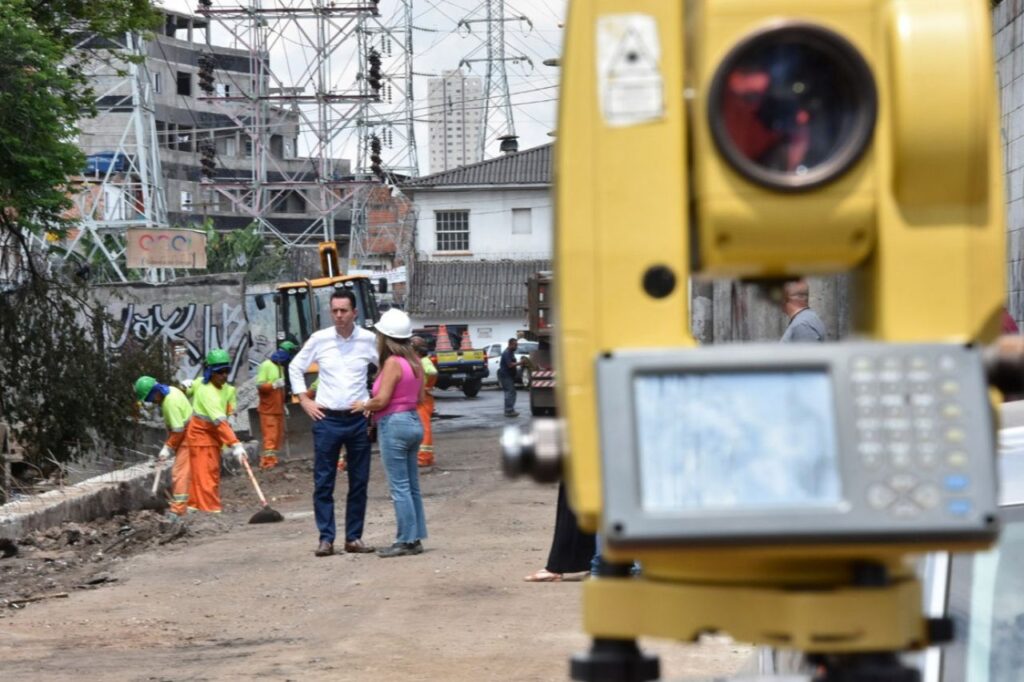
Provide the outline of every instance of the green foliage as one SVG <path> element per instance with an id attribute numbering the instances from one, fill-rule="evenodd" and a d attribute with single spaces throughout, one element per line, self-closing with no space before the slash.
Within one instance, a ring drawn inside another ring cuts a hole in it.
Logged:
<path id="1" fill-rule="evenodd" d="M 0 0 L 0 161 L 0 418 L 9 424 L 27 455 L 42 469 L 48 460 L 64 461 L 73 456 L 78 446 L 91 447 L 94 440 L 124 445 L 130 436 L 134 405 L 131 386 L 138 374 L 146 371 L 168 377 L 168 364 L 160 348 L 126 347 L 115 353 L 106 352 L 100 333 L 105 317 L 82 283 L 54 271 L 30 249 L 29 233 L 63 235 L 72 226 L 69 176 L 80 174 L 85 160 L 75 144 L 78 118 L 95 111 L 86 68 L 87 60 L 110 58 L 103 50 L 76 51 L 76 47 L 87 35 L 113 47 L 128 31 L 142 31 L 155 26 L 158 19 L 148 0 Z"/>
<path id="2" fill-rule="evenodd" d="M 116 331 L 121 324 L 109 316 L 82 285 L 71 280 L 49 281 L 38 278 L 0 295 L 0 415 L 10 426 L 33 465 L 46 472 L 52 461 L 63 462 L 98 444 L 122 446 L 133 442 L 135 403 L 132 385 L 141 373 L 166 378 L 173 375 L 169 355 L 157 341 L 148 345 L 128 344 L 116 351 L 106 350 L 103 327 Z"/>
<path id="3" fill-rule="evenodd" d="M 245 282 L 252 283 L 277 281 L 288 266 L 284 245 L 265 239 L 258 231 L 256 222 L 244 228 L 227 232 L 217 232 L 211 223 L 208 219 L 204 226 L 207 236 L 207 273 L 245 273 Z"/>
<path id="4" fill-rule="evenodd" d="M 73 50 L 85 31 L 104 38 L 119 37 L 129 30 L 137 30 L 153 26 L 157 16 L 146 0 L 62 0 L 58 2 L 29 2 L 25 0 L 1 0 L 0 5 L 0 120 L 0 231 L 11 233 L 22 229 L 38 233 L 45 230 L 63 234 L 70 224 L 65 212 L 70 208 L 68 176 L 80 173 L 85 159 L 74 144 L 78 117 L 93 110 L 93 92 L 89 86 L 83 63 L 84 55 Z"/>

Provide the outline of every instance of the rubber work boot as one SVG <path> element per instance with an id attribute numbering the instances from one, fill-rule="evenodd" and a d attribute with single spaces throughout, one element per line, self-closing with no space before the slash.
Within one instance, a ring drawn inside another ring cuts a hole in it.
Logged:
<path id="1" fill-rule="evenodd" d="M 426 451 L 420 450 L 417 455 L 418 465 L 420 467 L 429 467 L 435 464 L 434 456 L 433 452 Z"/>
<path id="2" fill-rule="evenodd" d="M 337 465 L 337 472 L 344 472 L 347 466 L 346 464 L 346 460 L 344 456 L 340 456 Z"/>
<path id="3" fill-rule="evenodd" d="M 270 454 L 266 455 L 262 455 L 261 457 L 259 466 L 261 470 L 269 470 L 274 468 L 278 465 L 279 461 L 276 454 Z"/>

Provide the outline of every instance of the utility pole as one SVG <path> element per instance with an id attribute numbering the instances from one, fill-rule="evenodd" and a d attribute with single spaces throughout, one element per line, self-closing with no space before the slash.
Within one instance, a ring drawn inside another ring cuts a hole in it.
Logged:
<path id="1" fill-rule="evenodd" d="M 471 70 L 473 63 L 485 63 L 483 131 L 480 140 L 481 158 L 486 158 L 487 143 L 500 142 L 500 152 L 516 152 L 518 148 L 509 90 L 506 63 L 519 64 L 525 62 L 533 68 L 532 59 L 522 54 L 511 56 L 506 55 L 505 24 L 512 21 L 524 22 L 532 29 L 532 23 L 526 15 L 509 17 L 505 15 L 505 0 L 484 0 L 483 4 L 458 23 L 459 27 L 465 27 L 467 31 L 472 31 L 472 24 L 485 23 L 486 35 L 483 45 L 485 49 L 485 57 L 474 57 L 476 50 L 460 61 L 459 66 L 467 65 Z"/>

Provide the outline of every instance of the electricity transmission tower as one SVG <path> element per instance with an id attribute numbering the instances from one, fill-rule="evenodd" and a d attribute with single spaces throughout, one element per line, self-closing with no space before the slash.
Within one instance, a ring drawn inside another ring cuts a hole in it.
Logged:
<path id="1" fill-rule="evenodd" d="M 506 54 L 505 27 L 506 22 L 525 22 L 532 30 L 532 23 L 526 15 L 505 16 L 505 0 L 484 0 L 483 4 L 459 22 L 458 26 L 472 32 L 472 24 L 482 23 L 486 25 L 486 35 L 483 45 L 485 57 L 475 57 L 480 51 L 479 47 L 460 61 L 459 66 L 467 65 L 472 70 L 472 64 L 485 62 L 482 133 L 480 137 L 481 158 L 485 158 L 489 143 L 500 142 L 500 152 L 516 151 L 518 147 L 508 83 L 506 63 L 519 64 L 525 62 L 533 68 L 533 60 L 522 54 L 510 56 Z"/>
<path id="2" fill-rule="evenodd" d="M 411 0 L 398 0 L 395 13 L 385 18 L 377 0 L 200 0 L 199 13 L 216 22 L 222 37 L 249 53 L 250 75 L 241 82 L 233 82 L 230 73 L 215 70 L 214 91 L 201 98 L 218 104 L 243 132 L 252 150 L 252 163 L 243 173 L 216 167 L 205 184 L 287 246 L 304 246 L 339 237 L 345 220 L 351 224 L 350 252 L 357 259 L 364 248 L 365 226 L 360 222 L 366 194 L 394 175 L 416 175 L 416 164 L 411 77 Z M 304 224 L 283 230 L 272 215 L 289 202 L 303 207 Z M 231 86 L 231 91 L 216 87 L 219 81 Z M 211 38 L 210 52 L 216 56 L 215 38 Z"/>
<path id="3" fill-rule="evenodd" d="M 126 230 L 131 227 L 164 228 L 168 227 L 166 198 L 156 134 L 152 78 L 146 64 L 147 44 L 139 34 L 127 33 L 116 46 L 100 45 L 102 49 L 112 51 L 113 58 L 98 58 L 89 62 L 89 75 L 97 85 L 96 105 L 98 116 L 80 121 L 79 145 L 87 156 L 88 163 L 84 173 L 71 181 L 74 188 L 74 214 L 79 220 L 79 228 L 69 239 L 50 251 L 60 253 L 63 259 L 81 259 L 85 265 L 97 265 L 104 271 L 99 277 L 128 282 L 125 270 Z M 158 281 L 173 276 L 173 271 L 161 269 L 146 269 L 143 274 L 147 280 Z M 93 37 L 86 37 L 77 47 L 84 52 L 94 51 Z"/>

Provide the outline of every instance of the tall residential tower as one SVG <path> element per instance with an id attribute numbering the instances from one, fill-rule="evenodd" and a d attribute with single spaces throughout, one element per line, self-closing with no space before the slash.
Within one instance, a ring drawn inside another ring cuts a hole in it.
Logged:
<path id="1" fill-rule="evenodd" d="M 457 167 L 482 161 L 481 137 L 483 130 L 485 103 L 483 97 L 483 79 L 478 76 L 467 76 L 461 70 L 448 71 L 441 77 L 429 79 L 428 85 L 430 173 L 442 172 Z"/>

